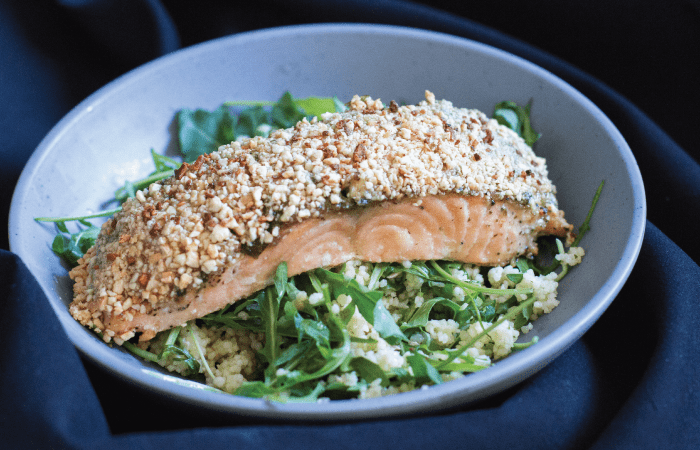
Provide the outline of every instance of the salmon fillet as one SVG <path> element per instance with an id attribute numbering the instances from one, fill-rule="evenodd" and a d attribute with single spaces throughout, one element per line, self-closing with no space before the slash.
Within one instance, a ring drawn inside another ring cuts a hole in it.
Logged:
<path id="1" fill-rule="evenodd" d="M 554 186 L 548 178 L 545 160 L 536 156 L 517 134 L 476 110 L 456 108 L 426 91 L 426 100 L 417 105 L 386 107 L 377 99 L 354 97 L 349 112 L 323 115 L 323 120 L 301 121 L 293 128 L 275 131 L 267 138 L 258 137 L 232 143 L 181 167 L 172 178 L 154 184 L 125 203 L 122 210 L 105 223 L 95 244 L 69 274 L 74 281 L 74 299 L 69 311 L 81 323 L 102 333 L 106 341 L 122 342 L 138 334 L 141 341 L 150 340 L 155 334 L 218 310 L 271 284 L 278 264 L 287 261 L 290 276 L 321 267 L 333 267 L 353 259 L 374 262 L 445 259 L 490 266 L 506 264 L 518 256 L 537 254 L 536 238 L 543 235 L 570 237 L 571 230 L 556 202 Z"/>

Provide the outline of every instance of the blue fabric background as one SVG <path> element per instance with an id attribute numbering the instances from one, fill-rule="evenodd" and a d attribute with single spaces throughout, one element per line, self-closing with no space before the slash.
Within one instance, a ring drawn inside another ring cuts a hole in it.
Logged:
<path id="1" fill-rule="evenodd" d="M 260 0 L 251 3 L 211 0 L 188 2 L 161 0 L 0 0 L 0 137 L 0 202 L 0 274 L 3 284 L 0 319 L 0 448 L 281 448 L 543 448 L 700 448 L 700 247 L 696 219 L 700 214 L 700 148 L 697 143 L 697 106 L 700 102 L 700 1 L 690 0 L 626 2 L 622 0 L 499 2 L 315 0 L 291 1 Z M 609 116 L 628 141 L 640 166 L 648 193 L 649 217 L 643 248 L 630 280 L 605 314 L 584 337 L 540 373 L 520 385 L 472 407 L 442 415 L 347 424 L 272 425 L 228 418 L 159 398 L 115 378 L 81 358 L 64 335 L 45 298 L 21 261 L 7 250 L 7 215 L 13 187 L 28 157 L 46 133 L 69 110 L 96 89 L 138 65 L 171 51 L 216 37 L 258 28 L 300 23 L 341 21 L 397 24 L 436 30 L 474 39 L 510 51 L 552 71 L 588 96 Z"/>

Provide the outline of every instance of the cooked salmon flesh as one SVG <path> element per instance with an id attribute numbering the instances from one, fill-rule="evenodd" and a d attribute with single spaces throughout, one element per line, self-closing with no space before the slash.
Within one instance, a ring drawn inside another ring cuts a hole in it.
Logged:
<path id="1" fill-rule="evenodd" d="M 124 203 L 122 211 L 105 223 L 95 244 L 69 274 L 75 282 L 71 314 L 81 323 L 101 333 L 106 340 L 121 343 L 138 335 L 141 341 L 151 340 L 155 334 L 218 310 L 271 284 L 278 264 L 286 261 L 290 276 L 321 267 L 334 267 L 350 260 L 380 262 L 443 259 L 490 266 L 507 264 L 520 255 L 537 254 L 536 238 L 548 234 L 570 239 L 572 227 L 558 208 L 555 187 L 549 179 L 546 164 L 517 134 L 476 110 L 458 108 L 426 91 L 426 100 L 416 105 L 398 106 L 393 100 L 387 107 L 378 99 L 354 96 L 347 112 L 323 114 L 322 120 L 300 121 L 295 127 L 232 143 L 181 167 L 173 177 L 153 184 Z"/>

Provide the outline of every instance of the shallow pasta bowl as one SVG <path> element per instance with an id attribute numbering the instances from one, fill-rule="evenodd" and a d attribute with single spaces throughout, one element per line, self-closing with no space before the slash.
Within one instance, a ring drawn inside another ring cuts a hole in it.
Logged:
<path id="1" fill-rule="evenodd" d="M 113 374 L 169 398 L 228 414 L 287 420 L 331 419 L 336 420 L 394 416 L 444 410 L 473 402 L 515 385 L 540 370 L 585 333 L 615 298 L 631 271 L 641 247 L 646 213 L 644 190 L 639 170 L 627 143 L 607 117 L 583 95 L 552 74 L 520 58 L 476 42 L 437 33 L 397 27 L 370 25 L 309 25 L 258 31 L 216 40 L 173 53 L 134 70 L 96 92 L 63 118 L 41 143 L 26 166 L 15 191 L 10 216 L 10 248 L 20 256 L 38 280 L 70 339 L 80 351 Z M 126 179 L 140 178 L 152 170 L 149 149 L 174 154 L 176 147 L 173 119 L 179 108 L 214 108 L 228 100 L 276 100 L 286 90 L 296 97 L 333 96 L 346 100 L 356 93 L 409 104 L 420 101 L 426 88 L 460 107 L 478 108 L 490 114 L 498 101 L 511 100 L 523 105 L 532 99 L 532 124 L 543 135 L 534 150 L 548 160 L 550 176 L 558 188 L 559 203 L 571 224 L 582 224 L 600 181 L 606 182 L 589 232 L 581 243 L 588 256 L 561 282 L 558 309 L 536 321 L 528 337 L 538 335 L 539 343 L 496 363 L 492 368 L 428 389 L 375 399 L 337 401 L 309 404 L 281 404 L 218 393 L 166 374 L 120 349 L 105 344 L 71 317 L 67 307 L 73 296 L 66 266 L 50 251 L 55 227 L 34 222 L 33 217 L 78 215 L 98 211 Z"/>

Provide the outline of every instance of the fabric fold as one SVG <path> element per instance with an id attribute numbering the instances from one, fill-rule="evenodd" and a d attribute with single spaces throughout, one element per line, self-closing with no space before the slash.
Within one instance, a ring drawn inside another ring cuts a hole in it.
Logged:
<path id="1" fill-rule="evenodd" d="M 127 64 L 135 66 L 179 49 L 180 42 L 176 27 L 164 6 L 157 0 L 56 0 L 58 4 L 69 11 L 79 25 L 84 28 L 90 38 L 102 45 L 104 49 Z"/>

